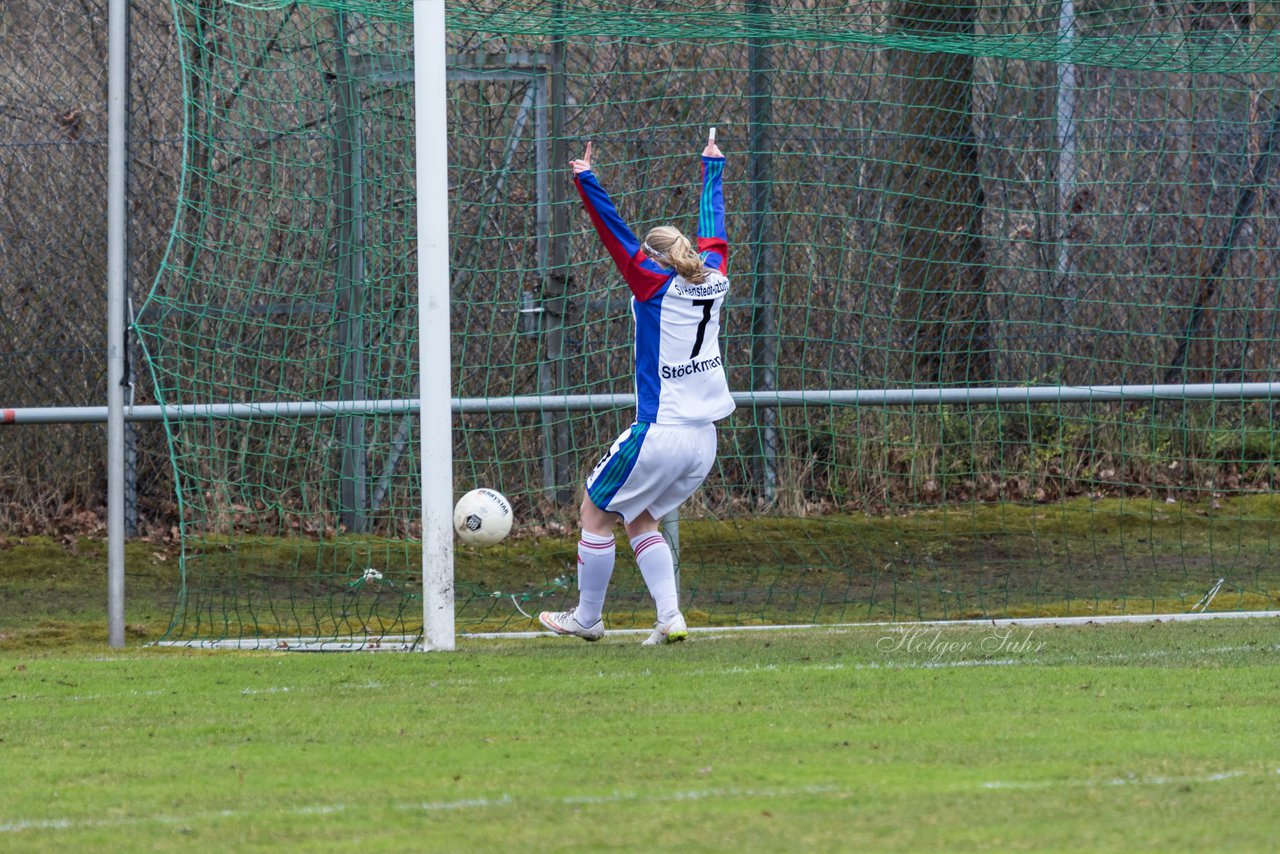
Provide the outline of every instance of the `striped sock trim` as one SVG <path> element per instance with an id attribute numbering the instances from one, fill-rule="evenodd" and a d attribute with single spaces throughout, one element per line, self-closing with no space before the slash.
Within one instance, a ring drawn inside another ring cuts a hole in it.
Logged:
<path id="1" fill-rule="evenodd" d="M 655 533 L 641 537 L 632 543 L 635 556 L 637 560 L 647 551 L 653 547 L 665 543 L 664 537 L 659 533 Z"/>

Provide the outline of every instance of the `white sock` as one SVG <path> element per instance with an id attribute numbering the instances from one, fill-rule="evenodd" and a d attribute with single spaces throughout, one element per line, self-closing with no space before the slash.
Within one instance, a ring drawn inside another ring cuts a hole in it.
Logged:
<path id="1" fill-rule="evenodd" d="M 583 530 L 578 548 L 578 572 L 579 602 L 576 613 L 578 622 L 585 627 L 590 627 L 601 619 L 606 592 L 614 566 L 616 551 L 616 541 L 612 535 L 602 536 Z"/>
<path id="2" fill-rule="evenodd" d="M 679 614 L 678 595 L 675 578 L 672 551 L 660 532 L 651 532 L 639 536 L 631 540 L 637 564 L 656 605 L 659 623 L 666 623 Z"/>

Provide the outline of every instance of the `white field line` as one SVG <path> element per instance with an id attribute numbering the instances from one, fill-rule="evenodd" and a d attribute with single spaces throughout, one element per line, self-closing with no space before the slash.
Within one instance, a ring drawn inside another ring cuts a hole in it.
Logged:
<path id="1" fill-rule="evenodd" d="M 390 809 L 403 812 L 442 813 L 524 806 L 541 809 L 563 807 L 715 800 L 763 799 L 780 800 L 814 795 L 844 797 L 867 793 L 836 785 L 811 785 L 786 788 L 716 788 L 658 792 L 618 792 L 538 798 L 516 797 L 505 793 L 498 796 L 435 801 L 392 803 Z M 197 822 L 224 820 L 243 820 L 269 811 L 278 815 L 331 815 L 351 811 L 364 812 L 369 806 L 339 802 L 260 811 L 226 810 L 187 813 L 179 815 L 161 814 L 126 816 L 110 819 L 11 819 L 0 821 L 0 833 L 94 829 L 116 827 L 131 827 L 153 824 L 182 826 Z M 1117 778 L 1064 780 L 986 781 L 974 784 L 979 791 L 1048 789 L 1072 787 L 1099 788 L 1122 786 L 1158 787 L 1176 785 L 1205 784 L 1248 778 L 1280 775 L 1280 768 L 1270 771 L 1231 770 L 1202 775 L 1179 777 L 1133 775 Z"/>
<path id="2" fill-rule="evenodd" d="M 438 801 L 391 803 L 388 808 L 402 812 L 434 813 L 516 806 L 527 806 L 536 808 L 631 803 L 643 804 L 676 801 L 761 798 L 778 800 L 811 795 L 845 795 L 853 792 L 834 785 L 813 785 L 800 787 L 759 789 L 745 788 L 720 788 L 659 792 L 620 792 L 549 797 L 518 797 L 507 794 L 497 796 Z M 370 807 L 362 804 L 331 803 L 252 812 L 232 809 L 190 813 L 181 815 L 163 814 L 127 816 L 111 819 L 13 819 L 0 821 L 0 833 L 47 830 L 70 830 L 143 825 L 147 824 L 184 825 L 192 822 L 225 819 L 242 819 L 267 812 L 288 815 L 327 815 L 349 811 L 362 812 Z"/>
<path id="3" fill-rule="evenodd" d="M 1280 643 L 1266 646 L 1249 645 L 1235 646 L 1224 646 L 1204 649 L 1184 650 L 1163 649 L 1131 653 L 1105 653 L 1087 657 L 1088 661 L 1095 662 L 1126 661 L 1144 660 L 1161 658 L 1179 654 L 1214 655 L 1241 652 L 1262 652 L 1271 653 L 1280 652 Z M 1073 659 L 1086 660 L 1084 656 L 1074 655 Z"/>
<path id="4" fill-rule="evenodd" d="M 986 658 L 949 660 L 932 658 L 912 660 L 887 659 L 883 661 L 818 663 L 810 664 L 764 664 L 718 668 L 702 668 L 681 672 L 688 678 L 745 675 L 780 672 L 893 671 L 1000 667 L 1045 666 L 1057 664 L 1105 664 L 1152 659 L 1185 652 L 1178 650 L 1162 650 L 1140 653 L 1119 653 L 1091 656 L 1070 654 L 1059 657 Z M 387 687 L 380 683 L 371 682 L 359 685 L 290 687 L 283 685 L 252 688 L 229 689 L 229 693 L 238 696 L 312 694 L 322 691 L 327 695 L 364 691 L 377 691 Z M 47 694 L 17 694 L 5 696 L 8 702 L 46 702 L 52 699 L 77 702 L 96 701 L 114 702 L 127 697 L 172 694 L 170 690 L 141 692 L 132 690 L 117 695 L 109 694 L 77 695 L 56 698 Z M 485 679 L 464 678 L 434 679 L 419 686 L 425 690 L 465 688 L 481 684 L 488 686 L 511 681 L 510 677 L 499 676 Z M 593 674 L 582 674 L 583 678 L 632 681 L 653 676 L 651 667 L 635 670 L 598 670 Z M 1269 646 L 1238 646 L 1189 651 L 1185 653 L 1209 656 L 1244 652 L 1273 654 L 1280 652 L 1280 643 Z"/>
<path id="5" fill-rule="evenodd" d="M 923 627 L 964 627 L 968 626 L 997 627 L 1015 626 L 1023 627 L 1166 622 L 1184 622 L 1219 619 L 1262 618 L 1280 618 L 1280 611 L 1235 611 L 1137 615 L 1099 615 L 1095 616 L 904 621 L 898 622 L 861 622 L 818 624 L 726 626 L 710 627 L 690 627 L 690 633 L 723 634 L 728 635 L 746 632 L 764 631 L 769 632 L 811 630 L 851 630 L 882 629 L 888 631 L 909 631 Z M 555 636 L 549 631 L 460 633 L 459 637 L 474 639 L 511 639 Z M 607 631 L 606 635 L 648 633 L 652 629 L 621 629 Z"/>
<path id="6" fill-rule="evenodd" d="M 1159 786 L 1200 784 L 1219 782 L 1235 779 L 1280 775 L 1280 768 L 1270 772 L 1227 771 L 1195 776 L 1171 777 L 1165 776 L 1143 777 L 1131 774 L 1127 776 L 1100 780 L 1060 780 L 992 781 L 984 782 L 981 787 L 985 789 L 1006 790 L 1024 790 L 1075 787 L 1098 788 L 1126 786 Z"/>
<path id="7" fill-rule="evenodd" d="M 228 696 L 246 696 L 302 694 L 322 692 L 328 695 L 368 691 L 379 691 L 387 687 L 384 683 L 371 680 L 366 683 L 299 687 L 284 685 L 235 688 L 228 687 L 225 695 L 219 695 L 219 700 Z M 100 701 L 115 702 L 132 697 L 171 695 L 177 693 L 173 689 L 141 691 L 135 689 L 114 693 L 103 693 L 76 695 L 61 697 L 51 694 L 18 694 L 6 695 L 4 699 L 9 702 L 20 701 L 40 701 L 77 702 Z M 491 685 L 511 681 L 511 677 L 497 676 L 484 680 L 469 678 L 433 679 L 418 686 L 427 690 L 442 687 L 464 687 L 479 684 Z"/>
<path id="8" fill-rule="evenodd" d="M 817 630 L 831 632 L 850 630 L 880 629 L 888 631 L 908 631 L 925 627 L 1023 627 L 1124 624 L 1128 623 L 1179 622 L 1226 619 L 1280 618 L 1280 611 L 1233 611 L 1130 615 L 1098 615 L 1094 616 L 911 621 L 905 622 L 853 622 L 849 623 L 691 627 L 690 633 L 711 636 L 756 632 L 780 632 Z M 193 641 L 156 641 L 155 646 L 213 649 L 296 651 L 416 651 L 421 649 L 421 637 L 412 635 L 389 635 L 381 637 L 341 640 L 330 638 L 304 637 L 259 638 Z M 468 639 L 503 640 L 555 637 L 553 633 L 542 631 L 516 631 L 512 632 L 495 632 L 459 633 L 457 637 Z M 652 629 L 608 629 L 606 636 L 648 634 Z"/>
<path id="9" fill-rule="evenodd" d="M 1266 646 L 1245 645 L 1186 650 L 1159 650 L 1129 653 L 1069 654 L 1010 658 L 969 658 L 949 660 L 944 657 L 893 658 L 886 654 L 883 660 L 853 662 L 765 664 L 684 670 L 681 675 L 688 677 L 710 677 L 728 675 L 744 675 L 765 672 L 800 672 L 906 670 L 995 667 L 1046 666 L 1058 664 L 1077 664 L 1119 663 L 1148 660 L 1182 654 L 1190 657 L 1248 653 L 1271 654 L 1280 653 L 1280 643 Z M 387 685 L 374 681 L 362 684 L 295 687 L 284 685 L 228 689 L 237 696 L 304 694 L 322 691 L 327 694 L 383 690 Z M 433 679 L 418 686 L 426 690 L 441 688 L 463 688 L 480 684 L 489 685 L 511 681 L 511 677 L 496 676 L 482 679 L 470 678 Z M 135 689 L 115 694 L 100 693 L 56 698 L 60 701 L 116 701 L 122 698 L 172 694 L 171 690 L 139 691 Z M 600 670 L 583 677 L 613 680 L 631 680 L 653 676 L 652 668 Z M 6 696 L 7 701 L 47 701 L 55 696 L 48 694 L 14 694 Z"/>

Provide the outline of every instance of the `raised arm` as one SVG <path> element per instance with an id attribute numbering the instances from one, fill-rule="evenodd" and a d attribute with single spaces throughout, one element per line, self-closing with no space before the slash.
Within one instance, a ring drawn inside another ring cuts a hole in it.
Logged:
<path id="1" fill-rule="evenodd" d="M 703 254 L 706 264 L 722 272 L 727 272 L 728 245 L 725 224 L 725 209 L 723 191 L 723 173 L 726 160 L 712 137 L 702 154 L 703 174 L 703 185 L 699 204 L 698 251 Z"/>
<path id="2" fill-rule="evenodd" d="M 598 235 L 631 290 L 640 301 L 647 300 L 666 283 L 672 274 L 648 258 L 641 248 L 641 243 L 620 215 L 608 195 L 591 170 L 591 143 L 587 143 L 583 159 L 571 161 L 576 186 Z"/>

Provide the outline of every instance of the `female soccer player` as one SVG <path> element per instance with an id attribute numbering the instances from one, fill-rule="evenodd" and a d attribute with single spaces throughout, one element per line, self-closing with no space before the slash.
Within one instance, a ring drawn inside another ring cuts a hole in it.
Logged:
<path id="1" fill-rule="evenodd" d="M 689 629 L 680 611 L 671 550 L 659 530 L 659 520 L 686 500 L 704 480 L 716 458 L 716 422 L 734 411 L 719 348 L 720 309 L 729 289 L 722 181 L 725 159 L 714 140 L 714 128 L 702 155 L 703 178 L 696 251 L 682 232 L 670 225 L 652 228 L 641 243 L 623 220 L 591 169 L 591 142 L 581 159 L 571 161 L 576 185 L 597 232 L 633 294 L 635 381 L 637 408 L 635 422 L 619 436 L 588 477 L 581 512 L 582 533 L 578 551 L 579 604 L 565 612 L 541 612 L 540 622 L 553 632 L 594 641 L 603 637 L 602 608 L 616 557 L 614 525 L 622 519 L 638 565 L 657 608 L 657 625 L 644 644 L 654 645 L 685 640 Z"/>

